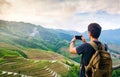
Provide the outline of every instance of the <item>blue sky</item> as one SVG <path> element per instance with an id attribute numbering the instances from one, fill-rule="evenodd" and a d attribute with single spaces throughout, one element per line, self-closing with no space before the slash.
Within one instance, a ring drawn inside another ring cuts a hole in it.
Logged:
<path id="1" fill-rule="evenodd" d="M 0 0 L 0 19 L 4 20 L 13 21 L 20 21 L 27 22 L 43 26 L 43 27 L 59 29 L 72 30 L 83 32 L 87 30 L 87 27 L 89 23 L 93 23 L 94 22 L 98 23 L 102 26 L 103 30 L 111 29 L 115 29 L 120 28 L 120 0 Z"/>

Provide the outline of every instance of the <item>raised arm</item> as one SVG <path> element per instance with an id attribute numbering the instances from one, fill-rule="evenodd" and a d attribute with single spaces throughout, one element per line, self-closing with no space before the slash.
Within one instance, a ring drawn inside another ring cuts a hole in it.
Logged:
<path id="1" fill-rule="evenodd" d="M 75 54 L 77 54 L 76 47 L 74 45 L 76 41 L 76 38 L 74 36 L 72 40 L 71 39 L 70 48 L 69 49 L 70 53 Z M 82 36 L 81 38 L 82 40 L 80 41 L 85 42 L 86 42 L 85 38 Z"/>

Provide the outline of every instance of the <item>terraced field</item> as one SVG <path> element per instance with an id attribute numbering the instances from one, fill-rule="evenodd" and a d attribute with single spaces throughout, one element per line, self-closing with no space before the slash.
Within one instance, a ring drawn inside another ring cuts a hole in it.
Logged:
<path id="1" fill-rule="evenodd" d="M 42 60 L 57 60 L 61 61 L 66 59 L 67 61 L 68 59 L 61 55 L 50 51 L 48 51 L 37 49 L 28 49 L 25 51 L 23 51 L 27 56 L 29 59 Z M 68 60 L 72 62 L 74 62 L 70 60 L 70 59 Z"/>
<path id="2" fill-rule="evenodd" d="M 113 57 L 112 59 L 113 65 L 113 66 L 118 65 L 120 64 L 120 59 L 118 59 Z"/>
<path id="3" fill-rule="evenodd" d="M 18 48 L 13 46 L 13 47 L 6 44 L 4 44 L 0 46 L 0 77 L 59 77 L 63 74 L 67 73 L 70 67 L 66 64 L 65 63 L 66 61 L 70 62 L 74 62 L 56 53 L 50 51 L 46 51 L 37 49 L 24 49 Z M 24 56 L 25 54 L 27 57 L 26 59 Z"/>
<path id="4" fill-rule="evenodd" d="M 66 62 L 67 60 L 67 62 L 77 64 L 77 63 L 64 57 L 64 56 L 58 54 L 50 51 L 46 51 L 44 50 L 27 48 L 27 49 L 19 47 L 13 46 L 8 44 L 0 43 L 0 77 L 63 77 L 60 75 L 67 73 L 68 73 L 69 70 L 71 66 L 67 65 Z M 113 64 L 114 66 L 120 64 L 120 60 L 115 58 L 114 56 L 113 59 Z"/>
<path id="5" fill-rule="evenodd" d="M 23 76 L 22 75 L 26 76 L 39 77 L 58 77 L 63 73 L 67 72 L 69 67 L 67 67 L 62 63 L 61 62 L 56 60 L 56 61 L 40 60 L 32 60 L 19 57 L 4 57 L 3 61 L 1 58 L 2 63 L 0 63 L 1 76 L 6 77 L 8 76 L 9 77 L 11 76 L 12 77 L 11 75 L 19 75 Z"/>

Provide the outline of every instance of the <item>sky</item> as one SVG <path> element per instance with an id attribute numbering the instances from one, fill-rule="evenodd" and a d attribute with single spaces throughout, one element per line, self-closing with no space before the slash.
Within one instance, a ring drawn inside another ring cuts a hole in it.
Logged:
<path id="1" fill-rule="evenodd" d="M 43 26 L 44 27 L 58 29 L 72 30 L 76 31 L 83 32 L 87 30 L 87 26 L 91 23 L 97 23 L 101 25 L 103 30 L 113 29 L 117 29 L 120 28 L 120 0 L 0 0 L 0 20 L 15 21 L 21 22 L 20 21 L 34 24 Z"/>

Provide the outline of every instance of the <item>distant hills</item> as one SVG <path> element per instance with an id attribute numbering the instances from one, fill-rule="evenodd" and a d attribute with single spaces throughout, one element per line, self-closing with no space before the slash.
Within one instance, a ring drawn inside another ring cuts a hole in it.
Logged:
<path id="1" fill-rule="evenodd" d="M 66 34 L 64 30 L 60 30 L 50 29 L 44 28 L 40 26 L 34 25 L 29 23 L 19 22 L 14 22 L 2 21 L 1 19 L 0 24 L 0 40 L 1 42 L 5 42 L 10 44 L 17 45 L 25 47 L 36 48 L 40 48 L 45 50 L 49 50 L 53 49 L 53 50 L 57 51 L 56 48 L 59 44 L 59 48 L 60 48 L 62 43 L 62 46 L 66 44 L 67 43 L 66 40 L 69 41 L 70 41 L 72 37 L 73 36 L 69 34 L 69 31 L 66 31 Z M 64 41 L 66 42 L 63 42 Z"/>
<path id="2" fill-rule="evenodd" d="M 46 42 L 51 41 L 53 43 L 54 41 L 54 43 L 59 41 L 60 40 L 65 40 L 70 41 L 71 39 L 74 35 L 78 35 L 83 34 L 88 40 L 87 33 L 88 32 L 80 33 L 76 31 L 70 31 L 59 29 L 55 29 L 45 28 L 39 25 L 29 24 L 31 23 L 17 22 L 11 22 L 0 20 L 0 32 L 2 36 L 0 37 L 5 36 L 3 37 L 7 36 L 5 37 L 9 36 L 9 38 L 18 38 L 16 39 L 20 38 L 19 40 L 22 39 L 27 39 L 25 40 L 30 39 L 28 40 L 33 39 L 38 41 L 39 39 L 39 42 L 44 40 L 44 42 Z M 102 31 L 100 39 L 103 41 L 108 42 L 106 43 L 110 43 L 119 44 L 120 46 L 120 42 L 119 38 L 120 40 L 119 32 L 120 34 L 120 29 L 117 29 L 113 30 L 106 30 Z M 2 41 L 3 41 L 2 37 L 1 40 Z M 15 39 L 13 40 L 11 41 L 15 41 Z M 16 42 L 18 42 L 17 39 Z"/>
<path id="3" fill-rule="evenodd" d="M 12 22 L 0 20 L 0 42 L 2 42 L 16 46 L 24 48 L 37 48 L 45 50 L 49 50 L 52 51 L 57 52 L 64 55 L 69 56 L 68 53 L 64 52 L 63 54 L 63 46 L 67 52 L 69 46 L 69 42 L 70 42 L 74 35 L 79 35 L 81 34 L 87 38 L 85 39 L 88 39 L 87 32 L 81 33 L 80 33 L 76 31 L 71 31 L 59 29 L 55 29 L 45 28 L 39 25 L 35 25 L 30 23 L 18 22 Z M 120 40 L 119 32 L 120 34 L 120 29 L 116 29 L 114 30 L 106 30 L 102 31 L 100 38 L 100 40 L 106 43 L 111 46 L 111 44 L 120 46 L 120 42 L 119 38 Z M 80 42 L 76 43 L 79 44 L 79 43 Z"/>
<path id="4" fill-rule="evenodd" d="M 116 29 L 114 30 L 105 30 L 102 32 L 101 39 L 105 41 L 109 44 L 113 44 L 111 43 L 115 44 L 120 45 L 120 29 Z"/>
<path id="5" fill-rule="evenodd" d="M 69 72 L 70 69 L 75 66 L 79 64 L 57 53 L 54 53 L 60 51 L 62 47 L 67 46 L 68 46 L 68 42 L 71 40 L 72 36 L 73 35 L 65 34 L 64 32 L 52 29 L 43 28 L 43 27 L 35 25 L 29 23 L 19 22 L 11 22 L 0 20 L 0 77 L 20 77 L 24 76 L 43 77 L 52 77 L 67 76 Z"/>
<path id="6" fill-rule="evenodd" d="M 73 70 L 77 69 L 79 73 L 79 67 L 76 67 L 76 65 L 79 65 L 75 62 L 80 62 L 80 60 L 81 56 L 75 55 L 71 55 L 69 52 L 69 43 L 73 37 L 75 35 L 79 35 L 83 34 L 88 40 L 87 33 L 88 32 L 80 33 L 76 31 L 71 31 L 59 29 L 55 29 L 45 28 L 39 25 L 35 25 L 30 23 L 18 22 L 13 22 L 0 20 L 0 76 L 7 77 L 9 72 L 11 72 L 13 73 L 9 76 L 14 76 L 15 73 L 19 76 L 25 75 L 30 76 L 37 76 L 44 77 L 42 76 L 48 77 L 52 76 L 53 77 L 59 77 L 59 75 L 64 75 L 65 73 L 65 77 L 67 76 L 68 72 L 70 72 L 69 69 L 72 68 Z M 119 38 L 120 40 L 119 32 L 120 34 L 120 29 L 115 29 L 117 30 L 108 30 L 102 31 L 102 33 L 100 39 L 101 40 L 109 45 L 111 52 L 114 56 L 118 56 L 119 52 L 120 42 Z M 119 64 L 120 63 L 119 59 L 114 58 L 114 62 L 115 64 Z M 82 42 L 77 41 L 76 44 L 77 45 L 78 45 Z M 74 75 L 72 76 L 76 75 L 77 74 L 73 73 Z M 41 69 L 41 72 L 37 72 L 40 71 Z M 6 64 L 7 66 L 7 67 L 5 66 Z M 32 71 L 33 71 L 34 69 L 34 73 Z M 30 71 L 29 72 L 25 72 L 28 71 Z M 64 72 L 63 70 L 64 67 Z M 71 74 L 72 74 L 72 73 L 68 73 Z M 5 72 L 6 70 L 6 74 Z"/>
<path id="7" fill-rule="evenodd" d="M 84 34 L 82 35 L 86 37 L 86 39 L 88 39 L 87 32 L 81 33 L 80 33 L 76 31 L 70 31 L 59 29 L 55 29 L 45 28 L 39 25 L 29 24 L 31 23 L 17 22 L 11 22 L 0 20 L 0 42 L 4 42 L 8 44 L 10 44 L 21 47 L 34 48 L 39 48 L 45 50 L 49 50 L 57 52 L 63 47 L 69 47 L 69 43 L 73 37 L 75 35 L 77 35 Z M 120 29 L 116 29 L 114 30 L 106 30 L 102 31 L 100 38 L 100 40 L 108 44 L 120 45 L 120 41 L 119 38 L 120 40 L 119 32 L 120 34 Z"/>
<path id="8" fill-rule="evenodd" d="M 69 43 L 73 36 L 72 33 L 73 34 L 79 33 L 74 31 L 74 33 L 71 31 L 60 30 L 54 29 L 44 28 L 44 27 L 28 23 L 20 22 L 11 22 L 0 20 L 0 42 L 2 42 L 13 45 L 18 47 L 25 48 L 36 48 L 45 50 L 49 51 L 48 50 L 56 52 L 59 52 L 60 53 L 61 48 L 64 47 L 68 48 L 69 47 Z M 71 32 L 72 34 L 70 34 Z"/>

